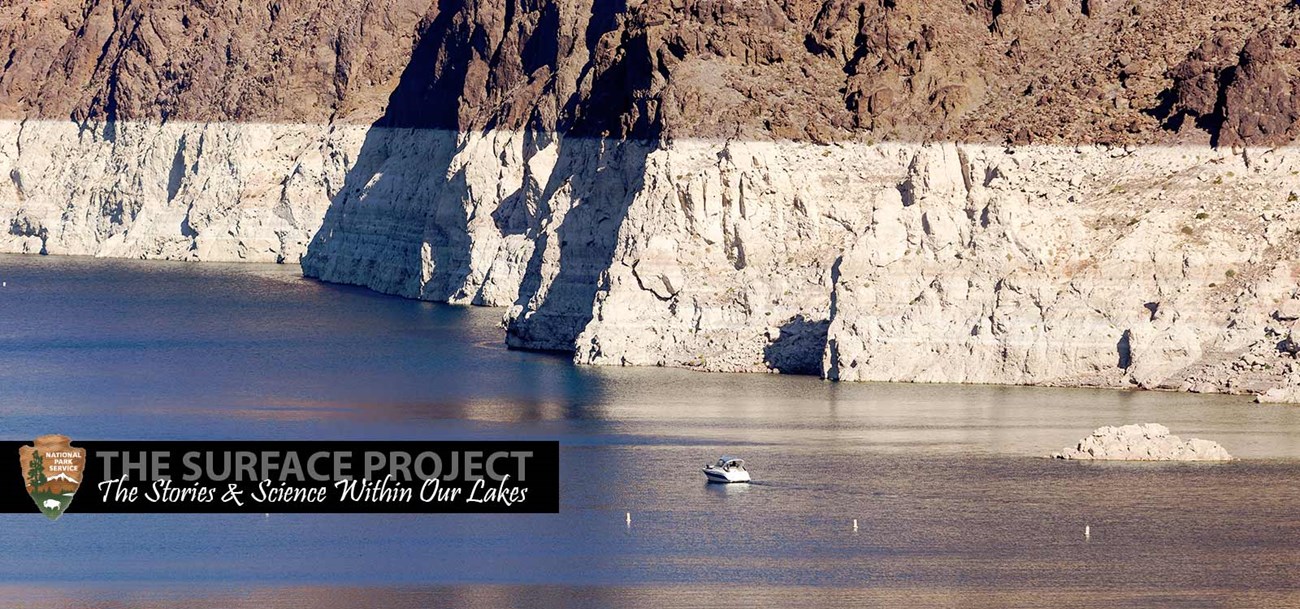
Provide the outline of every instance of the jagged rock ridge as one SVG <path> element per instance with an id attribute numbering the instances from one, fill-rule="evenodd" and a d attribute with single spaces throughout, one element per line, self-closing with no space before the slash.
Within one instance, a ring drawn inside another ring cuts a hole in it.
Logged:
<path id="1" fill-rule="evenodd" d="M 500 128 L 637 136 L 770 138 L 821 141 L 850 138 L 1037 143 L 1163 143 L 1222 139 L 1224 144 L 1270 145 L 1295 141 L 1297 6 L 1285 0 L 1167 3 L 1150 0 L 984 0 L 972 3 L 865 0 L 566 0 L 539 2 L 456 0 L 375 0 L 358 6 L 345 2 L 155 2 L 56 0 L 0 6 L 0 119 L 157 120 L 208 122 L 370 122 L 388 110 L 384 126 L 438 127 L 469 131 Z"/>

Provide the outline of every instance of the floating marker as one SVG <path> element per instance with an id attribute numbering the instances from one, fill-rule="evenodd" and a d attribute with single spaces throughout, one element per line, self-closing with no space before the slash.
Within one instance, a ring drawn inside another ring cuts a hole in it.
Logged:
<path id="1" fill-rule="evenodd" d="M 1090 527 L 1089 525 L 1085 525 L 1085 540 L 1090 539 Z"/>
<path id="2" fill-rule="evenodd" d="M 627 512 L 626 515 L 625 521 L 627 526 L 630 527 L 631 523 L 631 519 L 630 512 Z"/>
<path id="3" fill-rule="evenodd" d="M 858 524 L 858 520 L 857 519 L 853 519 L 853 531 L 856 532 L 859 530 Z"/>

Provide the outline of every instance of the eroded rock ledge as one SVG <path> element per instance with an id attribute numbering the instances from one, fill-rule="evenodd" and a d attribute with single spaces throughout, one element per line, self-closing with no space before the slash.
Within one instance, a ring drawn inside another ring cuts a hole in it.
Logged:
<path id="1" fill-rule="evenodd" d="M 17 143 L 0 148 L 13 180 L 0 183 L 12 220 L 0 248 L 16 251 L 206 260 L 295 260 L 300 254 L 307 275 L 427 300 L 507 307 L 507 340 L 514 347 L 569 351 L 583 364 L 676 366 L 714 371 L 770 371 L 817 374 L 831 379 L 1104 386 L 1257 394 L 1294 385 L 1300 238 L 1300 151 L 1294 148 L 1229 150 L 1197 147 L 1039 146 L 761 142 L 681 140 L 665 144 L 501 130 L 478 134 L 412 129 L 312 129 L 288 125 L 119 124 L 114 147 L 58 123 L 9 124 Z"/>
<path id="2" fill-rule="evenodd" d="M 1157 424 L 1132 424 L 1117 427 L 1109 426 L 1101 427 L 1073 447 L 1067 448 L 1050 456 L 1057 459 L 1084 460 L 1163 461 L 1227 461 L 1233 459 L 1223 447 L 1212 441 L 1194 438 L 1184 441 L 1180 437 L 1172 435 L 1167 427 Z"/>

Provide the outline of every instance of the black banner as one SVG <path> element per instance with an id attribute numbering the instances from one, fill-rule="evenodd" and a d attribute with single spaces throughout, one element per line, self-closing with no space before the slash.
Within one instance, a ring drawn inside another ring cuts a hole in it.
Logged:
<path id="1" fill-rule="evenodd" d="M 79 513 L 557 513 L 559 509 L 559 442 L 522 441 L 72 441 L 70 447 L 85 454 L 70 454 L 67 448 L 38 449 L 38 462 L 32 466 L 32 449 L 27 449 L 20 463 L 20 448 L 33 442 L 0 442 L 0 513 Z M 61 472 L 58 463 L 69 464 Z"/>

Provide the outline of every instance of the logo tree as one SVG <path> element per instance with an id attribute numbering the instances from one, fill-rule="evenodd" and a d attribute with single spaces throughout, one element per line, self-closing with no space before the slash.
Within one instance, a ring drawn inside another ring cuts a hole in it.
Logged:
<path id="1" fill-rule="evenodd" d="M 28 472 L 28 480 L 34 491 L 38 490 L 48 482 L 48 480 L 44 472 L 43 455 L 38 451 L 33 453 Z"/>

